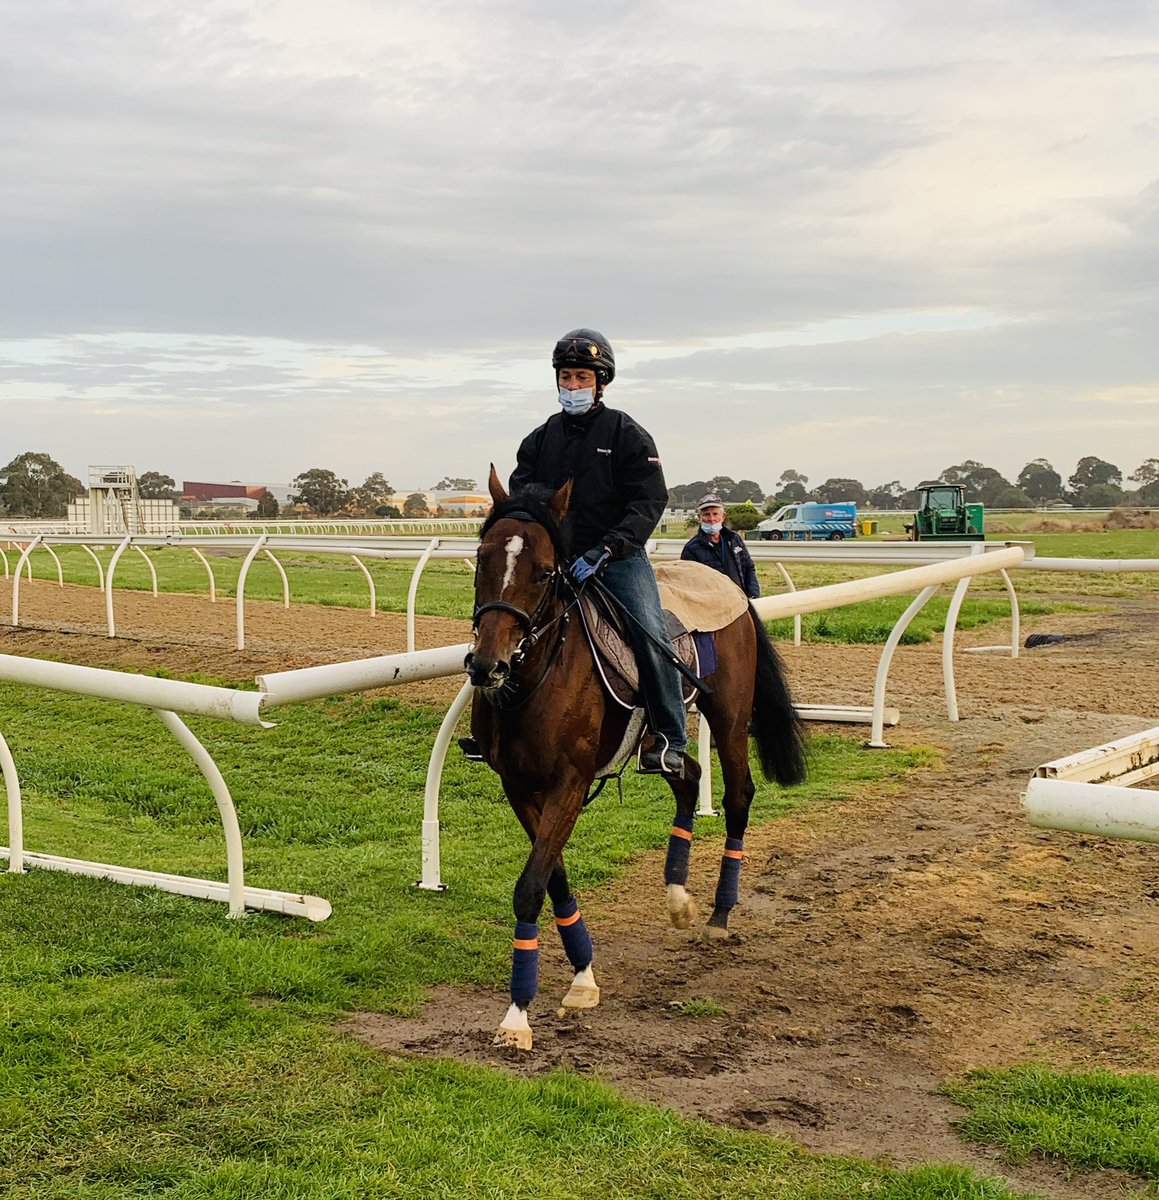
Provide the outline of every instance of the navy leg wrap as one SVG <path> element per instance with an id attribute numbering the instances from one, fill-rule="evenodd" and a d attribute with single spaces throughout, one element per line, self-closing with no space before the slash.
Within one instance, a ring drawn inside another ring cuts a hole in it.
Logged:
<path id="1" fill-rule="evenodd" d="M 516 921 L 511 978 L 511 999 L 520 1009 L 526 1009 L 537 994 L 539 957 L 538 942 L 538 924 Z"/>
<path id="2" fill-rule="evenodd" d="M 714 903 L 716 912 L 727 912 L 738 904 L 739 882 L 743 857 L 743 839 L 726 838 L 724 855 L 722 856 L 720 872 Z"/>
<path id="3" fill-rule="evenodd" d="M 664 880 L 666 885 L 673 884 L 685 885 L 687 880 L 693 824 L 693 815 L 683 816 L 678 813 L 675 818 L 670 835 L 665 867 Z"/>
<path id="4" fill-rule="evenodd" d="M 575 971 L 578 972 L 591 965 L 593 955 L 592 942 L 574 895 L 569 895 L 566 901 L 554 908 L 555 920 L 568 959 Z"/>

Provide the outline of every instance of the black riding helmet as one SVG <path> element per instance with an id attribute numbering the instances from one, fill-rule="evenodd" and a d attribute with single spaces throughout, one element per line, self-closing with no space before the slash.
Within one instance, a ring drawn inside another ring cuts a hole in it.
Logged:
<path id="1" fill-rule="evenodd" d="M 552 366 L 557 372 L 562 367 L 567 366 L 593 370 L 602 388 L 612 382 L 616 371 L 614 355 L 611 345 L 600 332 L 587 328 L 578 328 L 567 333 L 556 343 L 552 356 Z"/>

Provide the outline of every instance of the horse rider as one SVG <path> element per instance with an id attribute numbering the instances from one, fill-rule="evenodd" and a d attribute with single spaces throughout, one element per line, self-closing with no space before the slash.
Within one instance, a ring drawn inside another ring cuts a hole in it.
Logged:
<path id="1" fill-rule="evenodd" d="M 573 481 L 570 504 L 563 523 L 569 546 L 581 551 L 568 570 L 578 586 L 595 575 L 651 636 L 647 637 L 631 619 L 625 621 L 627 636 L 638 661 L 644 704 L 654 738 L 639 760 L 639 772 L 683 776 L 686 741 L 685 715 L 680 682 L 662 611 L 656 581 L 644 548 L 667 504 L 667 489 L 655 443 L 647 431 L 623 411 L 608 408 L 602 399 L 616 372 L 613 349 L 602 333 L 581 327 L 564 335 L 555 345 L 552 358 L 561 410 L 523 439 L 510 480 L 511 492 L 535 483 L 557 489 L 569 479 Z"/>
<path id="2" fill-rule="evenodd" d="M 719 494 L 711 493 L 702 497 L 698 503 L 699 530 L 685 545 L 681 555 L 681 559 L 700 562 L 717 570 L 729 577 L 751 600 L 760 596 L 760 588 L 753 561 L 743 540 L 737 532 L 725 526 L 725 510 Z"/>

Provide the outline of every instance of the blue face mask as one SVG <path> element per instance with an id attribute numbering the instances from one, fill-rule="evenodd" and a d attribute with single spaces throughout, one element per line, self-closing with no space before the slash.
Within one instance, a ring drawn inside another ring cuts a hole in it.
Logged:
<path id="1" fill-rule="evenodd" d="M 559 391 L 559 402 L 566 415 L 582 415 L 591 409 L 595 401 L 594 388 L 579 389 L 571 391 L 561 387 Z"/>
<path id="2" fill-rule="evenodd" d="M 700 527 L 703 532 L 710 535 L 715 535 L 720 533 L 722 529 L 722 523 L 709 523 L 701 521 Z"/>

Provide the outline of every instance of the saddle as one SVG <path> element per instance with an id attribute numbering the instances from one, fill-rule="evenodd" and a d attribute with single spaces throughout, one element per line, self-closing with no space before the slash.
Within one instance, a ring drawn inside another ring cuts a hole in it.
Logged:
<path id="1" fill-rule="evenodd" d="M 728 577 L 701 563 L 683 560 L 656 565 L 655 572 L 669 636 L 679 660 L 704 680 L 716 670 L 715 632 L 728 626 L 748 609 L 748 598 Z M 609 761 L 596 769 L 596 780 L 618 775 L 630 755 L 635 752 L 644 732 L 645 716 L 639 693 L 639 670 L 619 612 L 585 591 L 577 607 L 602 685 L 612 701 L 631 712 L 621 743 Z M 685 706 L 695 700 L 696 688 L 681 675 Z"/>
<path id="2" fill-rule="evenodd" d="M 627 639 L 627 632 L 620 614 L 604 601 L 585 593 L 578 602 L 581 622 L 593 654 L 595 664 L 605 690 L 611 699 L 627 710 L 639 707 L 639 670 L 635 655 Z M 680 661 L 695 674 L 701 676 L 701 658 L 693 635 L 671 611 L 664 610 L 667 634 Z M 685 677 L 681 676 L 684 700 L 686 707 L 694 699 L 695 688 Z"/>
<path id="3" fill-rule="evenodd" d="M 735 621 L 749 607 L 747 598 L 728 577 L 700 563 L 682 560 L 658 565 L 655 571 L 670 641 L 680 661 L 700 678 L 708 678 L 716 668 L 714 633 Z M 639 708 L 639 669 L 619 611 L 586 591 L 579 603 L 580 618 L 602 682 L 610 698 L 626 709 Z M 695 698 L 695 687 L 682 675 L 682 688 L 686 706 Z"/>

